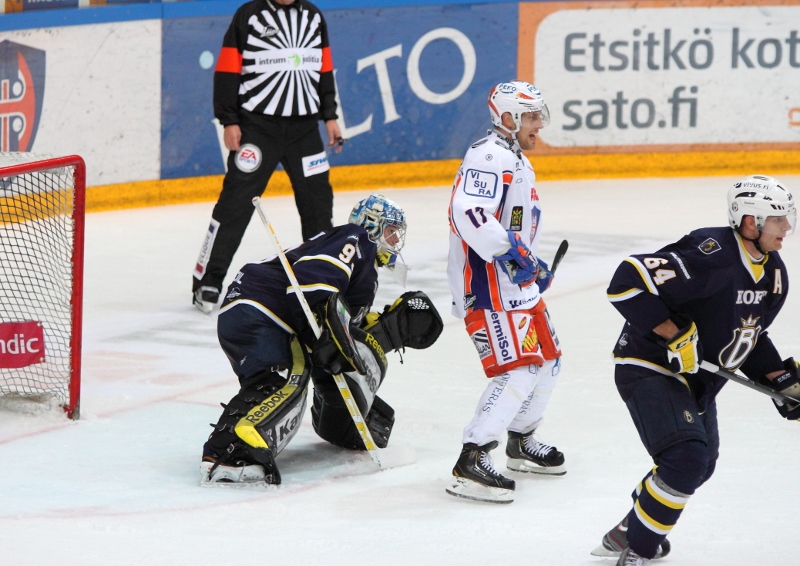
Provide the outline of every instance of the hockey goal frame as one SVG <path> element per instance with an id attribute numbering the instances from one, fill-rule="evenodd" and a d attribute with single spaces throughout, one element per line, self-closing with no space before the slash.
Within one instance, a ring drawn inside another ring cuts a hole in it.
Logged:
<path id="1" fill-rule="evenodd" d="M 69 383 L 67 388 L 68 398 L 63 408 L 68 418 L 78 420 L 80 416 L 82 333 L 83 311 L 84 259 L 86 170 L 84 159 L 77 155 L 53 157 L 29 153 L 30 160 L 5 166 L 0 166 L 0 178 L 5 178 L 48 171 L 61 168 L 73 168 L 73 196 L 71 217 L 73 221 L 71 259 L 72 286 L 70 303 L 71 307 L 71 333 L 69 338 L 70 350 L 70 370 Z"/>

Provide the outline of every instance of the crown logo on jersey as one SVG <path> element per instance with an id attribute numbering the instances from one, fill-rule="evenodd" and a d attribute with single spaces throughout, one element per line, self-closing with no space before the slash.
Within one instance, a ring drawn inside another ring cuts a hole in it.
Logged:
<path id="1" fill-rule="evenodd" d="M 753 318 L 752 315 L 748 315 L 748 319 L 740 319 L 743 327 L 750 328 L 755 328 L 756 325 L 760 317 L 757 317 Z"/>

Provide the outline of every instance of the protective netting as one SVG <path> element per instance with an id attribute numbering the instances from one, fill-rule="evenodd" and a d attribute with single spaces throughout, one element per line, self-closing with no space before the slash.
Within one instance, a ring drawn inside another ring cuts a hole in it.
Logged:
<path id="1" fill-rule="evenodd" d="M 74 217 L 76 190 L 76 167 L 48 164 L 41 155 L 0 153 L 0 395 L 16 398 L 27 397 L 38 399 L 54 396 L 66 406 L 70 407 L 70 382 L 73 376 L 73 334 L 81 328 L 73 328 L 73 309 L 80 309 L 80 302 L 75 302 L 75 280 L 73 268 L 76 222 Z M 37 336 L 43 332 L 44 345 L 42 349 Z M 30 323 L 26 325 L 13 325 L 7 323 Z M 25 162 L 28 166 L 12 168 Z M 24 362 L 26 367 L 12 367 Z M 24 354 L 28 356 L 26 361 L 20 362 Z"/>

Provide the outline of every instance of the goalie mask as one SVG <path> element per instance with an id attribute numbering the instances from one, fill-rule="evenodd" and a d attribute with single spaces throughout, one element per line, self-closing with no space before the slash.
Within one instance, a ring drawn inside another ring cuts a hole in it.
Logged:
<path id="1" fill-rule="evenodd" d="M 367 231 L 369 239 L 378 245 L 378 254 L 386 256 L 386 254 L 394 255 L 398 254 L 404 245 L 406 228 L 406 222 L 403 210 L 392 201 L 379 194 L 372 194 L 354 207 L 350 215 L 349 223 L 360 225 Z M 385 265 L 389 260 L 388 256 L 380 264 Z"/>
<path id="2" fill-rule="evenodd" d="M 512 81 L 505 83 L 501 83 L 493 88 L 488 98 L 488 103 L 491 119 L 494 126 L 509 131 L 503 126 L 502 117 L 505 112 L 510 113 L 516 126 L 515 130 L 508 132 L 512 134 L 518 132 L 521 126 L 522 114 L 531 112 L 540 114 L 543 126 L 547 126 L 551 120 L 548 108 L 544 101 L 541 92 L 534 86 L 524 81 Z"/>
<path id="3" fill-rule="evenodd" d="M 791 227 L 784 235 L 792 234 L 796 226 L 797 216 L 794 199 L 787 189 L 771 176 L 753 175 L 745 178 L 733 185 L 728 192 L 728 215 L 730 226 L 739 232 L 744 216 L 754 216 L 756 227 L 760 232 L 764 231 L 767 217 L 785 217 Z"/>

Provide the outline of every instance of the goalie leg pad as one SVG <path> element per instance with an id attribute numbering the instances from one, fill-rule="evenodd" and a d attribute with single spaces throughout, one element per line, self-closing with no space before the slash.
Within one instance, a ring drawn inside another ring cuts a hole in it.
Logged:
<path id="1" fill-rule="evenodd" d="M 319 437 L 334 445 L 353 450 L 365 450 L 364 444 L 334 382 L 329 378 L 321 383 L 331 384 L 318 386 L 315 380 L 314 396 L 311 411 L 313 428 Z M 384 401 L 379 397 L 375 395 L 371 408 L 365 417 L 365 422 L 377 447 L 382 448 L 387 447 L 394 421 L 394 410 Z"/>
<path id="2" fill-rule="evenodd" d="M 380 342 L 384 349 L 394 351 L 406 347 L 417 349 L 424 349 L 430 347 L 439 337 L 443 329 L 443 323 L 441 317 L 429 297 L 421 291 L 406 292 L 390 306 L 386 306 L 382 314 L 371 313 L 364 328 Z"/>
<path id="3" fill-rule="evenodd" d="M 298 431 L 306 406 L 306 396 L 310 374 L 310 367 L 304 349 L 297 338 L 293 337 L 291 344 L 293 363 L 283 384 L 271 394 L 263 398 L 248 411 L 236 424 L 234 428 L 235 434 L 248 445 L 250 452 L 268 450 L 274 458 L 285 447 Z"/>
<path id="4" fill-rule="evenodd" d="M 212 424 L 214 429 L 203 447 L 203 455 L 201 465 L 201 485 L 216 484 L 247 484 L 264 482 L 274 484 L 280 484 L 280 475 L 274 463 L 274 457 L 268 449 L 269 454 L 261 454 L 246 444 L 236 433 L 234 429 L 239 420 L 255 405 L 262 399 L 278 390 L 286 379 L 273 372 L 263 372 L 246 381 L 240 390 L 227 404 L 223 404 L 223 412 L 216 424 Z"/>
<path id="5" fill-rule="evenodd" d="M 213 462 L 212 469 L 208 470 L 209 479 L 219 466 L 240 468 L 255 464 L 262 465 L 268 478 L 267 483 L 280 484 L 280 475 L 273 459 L 288 443 L 298 430 L 305 409 L 310 366 L 298 339 L 293 337 L 291 345 L 293 360 L 291 369 L 285 371 L 286 375 L 273 371 L 264 371 L 244 381 L 240 390 L 224 408 L 223 412 L 204 446 L 203 455 L 204 462 Z"/>

